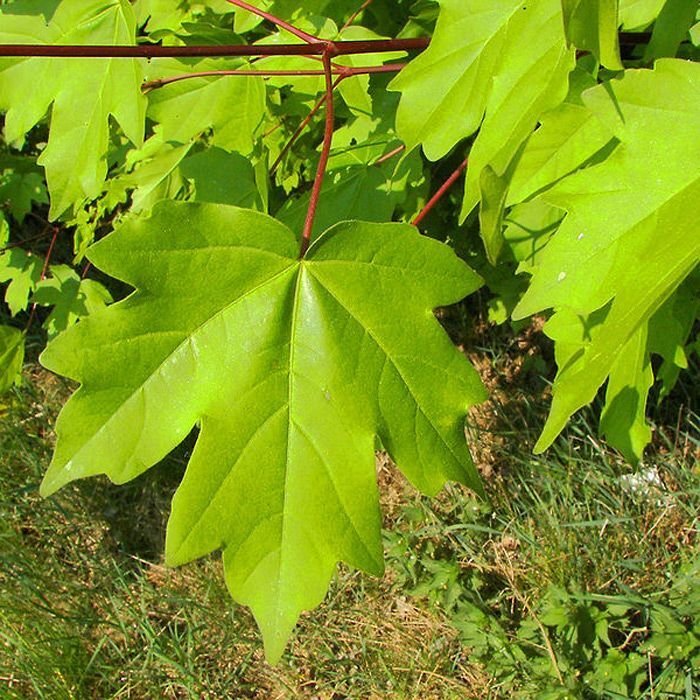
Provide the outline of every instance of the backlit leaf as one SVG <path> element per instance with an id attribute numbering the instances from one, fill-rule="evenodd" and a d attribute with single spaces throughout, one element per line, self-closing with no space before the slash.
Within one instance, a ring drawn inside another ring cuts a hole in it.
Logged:
<path id="1" fill-rule="evenodd" d="M 700 240 L 696 210 L 700 195 L 700 142 L 697 125 L 700 112 L 700 66 L 685 61 L 663 58 L 653 70 L 628 71 L 624 78 L 593 89 L 584 94 L 585 103 L 613 132 L 620 143 L 610 157 L 561 181 L 544 198 L 570 212 L 544 251 L 530 288 L 514 313 L 518 318 L 549 308 L 569 310 L 584 319 L 598 310 L 607 309 L 606 320 L 590 328 L 590 342 L 582 354 L 558 369 L 551 413 L 537 449 L 548 447 L 574 412 L 591 401 L 610 373 L 622 349 L 693 270 L 700 256 Z"/>
<path id="2" fill-rule="evenodd" d="M 397 130 L 410 149 L 421 144 L 429 159 L 436 160 L 442 157 L 459 141 L 477 131 L 492 100 L 491 119 L 497 119 L 499 104 L 507 112 L 501 125 L 505 130 L 514 119 L 517 129 L 523 128 L 518 119 L 518 111 L 526 110 L 525 121 L 529 122 L 537 100 L 551 100 L 552 82 L 556 84 L 556 71 L 566 52 L 560 0 L 537 0 L 527 3 L 510 0 L 440 0 L 441 11 L 430 47 L 411 62 L 390 85 L 403 94 L 397 115 Z M 518 132 L 513 136 L 499 134 L 517 140 L 516 149 L 525 137 Z M 487 163 L 494 152 L 489 148 L 489 157 L 482 159 Z M 550 102 L 545 109 L 555 105 Z"/>
<path id="3" fill-rule="evenodd" d="M 138 290 L 120 303 L 89 316 L 55 340 L 41 356 L 45 365 L 82 383 L 59 417 L 57 448 L 41 490 L 48 495 L 73 479 L 104 473 L 119 484 L 134 478 L 164 457 L 198 424 L 201 430 L 184 479 L 175 497 L 167 534 L 166 557 L 169 564 L 181 564 L 221 548 L 228 585 L 235 599 L 251 607 L 264 635 L 269 660 L 278 659 L 301 611 L 320 603 L 338 560 L 377 574 L 383 570 L 374 452 L 376 434 L 408 478 L 425 493 L 435 494 L 449 478 L 481 490 L 465 441 L 464 419 L 468 406 L 485 398 L 478 375 L 440 327 L 431 309 L 457 301 L 480 286 L 480 279 L 445 245 L 420 236 L 414 227 L 401 224 L 343 223 L 323 233 L 300 262 L 296 237 L 284 225 L 264 215 L 223 205 L 169 204 L 158 205 L 150 219 L 129 222 L 92 248 L 88 256 L 98 268 L 133 285 Z"/>

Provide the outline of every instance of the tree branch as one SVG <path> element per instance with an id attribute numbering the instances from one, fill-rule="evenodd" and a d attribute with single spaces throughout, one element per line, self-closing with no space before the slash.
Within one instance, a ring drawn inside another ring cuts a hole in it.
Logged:
<path id="1" fill-rule="evenodd" d="M 326 79 L 326 116 L 324 141 L 315 180 L 311 193 L 307 215 L 302 235 L 302 240 L 300 252 L 300 257 L 303 258 L 310 244 L 317 210 L 323 183 L 331 150 L 335 120 L 334 99 L 334 85 L 332 73 L 331 54 L 329 50 L 323 55 Z"/>
<path id="2" fill-rule="evenodd" d="M 148 81 L 142 85 L 142 90 L 145 92 L 164 87 L 164 86 L 184 80 L 203 77 L 222 76 L 274 77 L 279 76 L 299 77 L 308 76 L 325 76 L 325 70 L 272 70 L 235 69 L 231 70 L 215 70 L 187 73 L 175 76 Z M 386 64 L 379 66 L 355 67 L 336 66 L 332 67 L 332 73 L 343 78 L 361 75 L 395 72 L 401 71 L 407 64 Z"/>
<path id="3" fill-rule="evenodd" d="M 283 159 L 301 135 L 316 114 L 326 102 L 328 98 L 327 91 L 316 103 L 309 113 L 304 119 L 287 142 L 270 168 L 270 176 L 274 176 Z M 340 75 L 333 83 L 333 90 L 343 80 L 344 76 Z"/>
<path id="4" fill-rule="evenodd" d="M 427 215 L 447 193 L 457 181 L 467 168 L 468 164 L 468 160 L 466 158 L 434 195 L 425 206 L 412 223 L 416 227 L 420 225 Z"/>
<path id="5" fill-rule="evenodd" d="M 374 0 L 365 0 L 362 4 L 348 19 L 339 32 L 341 33 L 353 25 L 355 21 L 362 12 L 373 3 Z"/>
<path id="6" fill-rule="evenodd" d="M 280 28 L 285 30 L 309 44 L 314 44 L 320 42 L 319 38 L 309 34 L 301 30 L 281 19 L 265 11 L 251 5 L 243 0 L 225 0 L 228 2 L 240 8 L 248 11 L 271 22 Z"/>
<path id="7" fill-rule="evenodd" d="M 399 39 L 333 42 L 329 50 L 329 41 L 310 44 L 248 45 L 206 45 L 184 46 L 136 45 L 107 46 L 103 45 L 54 45 L 32 44 L 0 44 L 0 57 L 49 57 L 72 58 L 188 58 L 251 56 L 321 56 L 330 50 L 331 56 L 346 55 L 355 55 L 426 49 L 429 44 L 429 38 Z"/>

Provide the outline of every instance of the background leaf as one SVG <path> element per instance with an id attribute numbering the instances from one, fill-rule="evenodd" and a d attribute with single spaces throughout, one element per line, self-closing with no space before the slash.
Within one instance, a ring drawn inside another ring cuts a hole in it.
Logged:
<path id="1" fill-rule="evenodd" d="M 109 137 L 109 117 L 113 116 L 133 143 L 139 145 L 143 138 L 146 101 L 140 91 L 143 74 L 140 59 L 64 59 L 33 57 L 16 59 L 0 58 L 0 109 L 7 111 L 5 119 L 5 136 L 8 141 L 21 146 L 28 131 L 45 117 L 47 110 L 51 107 L 51 124 L 48 144 L 38 162 L 45 167 L 51 201 L 50 217 L 55 219 L 71 207 L 98 195 L 107 172 L 106 155 Z M 48 4 L 54 11 L 47 24 L 42 16 L 33 14 L 38 8 L 27 0 L 21 0 L 0 8 L 0 43 L 57 44 L 117 44 L 134 45 L 136 22 L 131 4 L 125 0 L 65 0 Z"/>

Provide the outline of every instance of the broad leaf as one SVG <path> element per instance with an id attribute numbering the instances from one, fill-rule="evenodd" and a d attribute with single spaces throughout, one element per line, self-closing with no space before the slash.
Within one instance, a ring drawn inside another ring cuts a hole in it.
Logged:
<path id="1" fill-rule="evenodd" d="M 20 383 L 24 357 L 24 334 L 18 329 L 6 326 L 0 326 L 0 394 L 4 393 L 12 386 Z"/>
<path id="2" fill-rule="evenodd" d="M 109 139 L 109 118 L 113 116 L 133 143 L 139 144 L 143 136 L 146 102 L 140 91 L 142 79 L 141 62 L 130 59 L 32 58 L 0 59 L 0 110 L 6 110 L 5 135 L 9 143 L 21 144 L 28 131 L 42 120 L 52 105 L 49 142 L 38 162 L 45 166 L 51 200 L 51 217 L 56 218 L 73 205 L 98 195 L 107 171 L 106 156 Z M 0 43 L 134 45 L 136 24 L 132 7 L 127 0 L 66 0 L 47 4 L 55 9 L 50 19 L 36 14 L 36 3 L 22 0 L 0 8 Z"/>
<path id="3" fill-rule="evenodd" d="M 528 7 L 526 12 L 521 11 L 509 24 L 502 56 L 488 99 L 485 118 L 470 153 L 462 215 L 463 220 L 481 200 L 480 181 L 485 167 L 490 167 L 500 176 L 504 175 L 524 141 L 530 136 L 543 113 L 557 106 L 566 98 L 569 88 L 569 75 L 575 66 L 575 52 L 567 47 L 562 25 L 560 0 L 541 0 Z"/>
<path id="4" fill-rule="evenodd" d="M 411 225 L 343 223 L 323 233 L 300 262 L 296 237 L 282 224 L 262 214 L 226 206 L 170 203 L 157 206 L 151 219 L 129 222 L 92 248 L 88 257 L 101 269 L 138 289 L 123 301 L 80 322 L 53 342 L 41 357 L 47 367 L 82 383 L 59 417 L 57 448 L 41 490 L 48 495 L 70 481 L 103 472 L 118 484 L 132 479 L 160 460 L 199 424 L 199 439 L 174 502 L 167 535 L 166 558 L 174 566 L 223 548 L 227 582 L 235 599 L 251 607 L 265 636 L 268 659 L 278 659 L 300 612 L 320 603 L 338 559 L 379 575 L 383 565 L 374 459 L 375 434 L 415 486 L 432 495 L 450 478 L 481 490 L 465 441 L 464 418 L 468 406 L 485 398 L 479 377 L 438 324 L 430 310 L 457 301 L 478 287 L 481 281 L 446 245 L 421 237 Z"/>
<path id="5" fill-rule="evenodd" d="M 518 318 L 549 308 L 572 312 L 584 319 L 599 309 L 607 309 L 604 323 L 591 324 L 587 349 L 559 367 L 551 413 L 536 449 L 546 449 L 576 410 L 591 401 L 610 373 L 620 353 L 699 262 L 700 248 L 696 210 L 700 195 L 700 142 L 697 125 L 700 114 L 700 65 L 669 58 L 658 62 L 655 70 L 628 71 L 623 79 L 592 89 L 583 95 L 587 105 L 612 131 L 621 144 L 605 161 L 564 179 L 544 197 L 570 213 L 544 251 L 530 288 L 514 313 Z"/>
<path id="6" fill-rule="evenodd" d="M 428 158 L 436 160 L 442 157 L 460 140 L 474 133 L 481 123 L 490 101 L 493 100 L 492 118 L 496 118 L 498 104 L 509 112 L 502 126 L 508 128 L 508 121 L 517 119 L 518 110 L 527 109 L 526 122 L 531 119 L 529 112 L 536 108 L 532 101 L 552 99 L 550 81 L 555 79 L 545 71 L 556 71 L 566 51 L 560 0 L 537 0 L 526 5 L 516 0 L 440 0 L 441 12 L 430 47 L 410 63 L 390 85 L 403 94 L 397 115 L 397 130 L 410 150 L 421 143 Z"/>

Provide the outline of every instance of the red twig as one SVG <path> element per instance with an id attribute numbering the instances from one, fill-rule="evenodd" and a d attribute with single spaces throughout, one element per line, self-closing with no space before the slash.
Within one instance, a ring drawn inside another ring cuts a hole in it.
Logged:
<path id="1" fill-rule="evenodd" d="M 414 226 L 419 226 L 428 214 L 445 195 L 457 181 L 465 171 L 468 165 L 468 158 L 460 164 L 460 165 L 452 174 L 429 201 L 418 215 L 412 222 Z"/>
<path id="2" fill-rule="evenodd" d="M 43 267 L 40 276 L 40 281 L 43 281 L 46 277 L 49 267 L 54 248 L 56 243 L 59 231 L 59 227 L 54 227 L 53 234 L 44 261 Z M 25 328 L 25 333 L 29 330 L 34 320 L 36 312 L 37 304 L 33 303 L 31 307 L 29 318 Z"/>
<path id="3" fill-rule="evenodd" d="M 287 142 L 270 168 L 270 177 L 275 174 L 282 161 L 285 156 L 296 142 L 316 114 L 327 101 L 328 97 L 327 91 L 316 103 L 310 112 L 301 123 Z M 343 80 L 345 76 L 341 75 L 333 82 L 333 91 L 339 83 Z"/>
<path id="4" fill-rule="evenodd" d="M 406 146 L 402 144 L 388 153 L 382 156 L 376 160 L 373 164 L 375 166 L 379 166 L 388 161 L 405 150 Z"/>
<path id="5" fill-rule="evenodd" d="M 313 44 L 319 42 L 319 38 L 309 34 L 301 30 L 279 18 L 271 14 L 251 5 L 243 0 L 225 0 L 238 7 L 246 10 L 273 23 L 280 28 L 285 30 L 309 44 Z"/>
<path id="6" fill-rule="evenodd" d="M 245 45 L 222 45 L 176 46 L 142 45 L 134 46 L 70 45 L 6 44 L 0 44 L 0 56 L 7 57 L 121 58 L 201 57 L 262 56 L 321 56 L 329 50 L 329 42 L 318 42 L 313 44 Z M 332 42 L 331 55 L 355 55 L 415 50 L 424 50 L 429 44 L 430 40 L 426 38 L 400 39 Z"/>
<path id="7" fill-rule="evenodd" d="M 176 76 L 152 80 L 143 84 L 141 89 L 145 92 L 160 88 L 184 80 L 203 77 L 222 76 L 274 77 L 281 76 L 297 77 L 310 76 L 325 76 L 325 70 L 265 70 L 235 69 L 233 70 L 215 70 L 187 73 Z M 386 64 L 378 66 L 354 67 L 337 66 L 332 68 L 332 72 L 342 78 L 360 75 L 395 72 L 400 72 L 407 64 Z"/>
<path id="8" fill-rule="evenodd" d="M 341 33 L 350 27 L 355 21 L 360 14 L 372 4 L 374 0 L 364 0 L 363 4 L 353 13 L 343 26 L 340 31 Z"/>
<path id="9" fill-rule="evenodd" d="M 309 202 L 309 206 L 303 232 L 300 253 L 300 257 L 304 256 L 310 244 L 319 200 L 330 154 L 332 143 L 335 119 L 334 100 L 334 85 L 332 72 L 331 53 L 327 52 L 323 56 L 326 73 L 326 98 L 325 102 L 326 114 L 324 141 L 317 171 Z"/>

